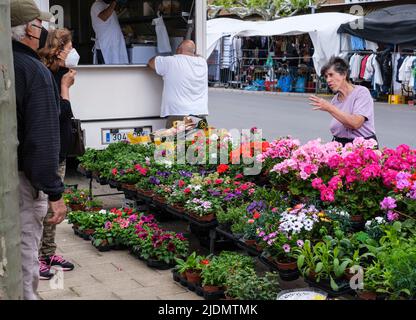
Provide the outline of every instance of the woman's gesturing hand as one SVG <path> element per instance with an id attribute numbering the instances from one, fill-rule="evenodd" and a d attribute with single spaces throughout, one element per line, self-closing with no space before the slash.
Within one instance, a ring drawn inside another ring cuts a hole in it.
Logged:
<path id="1" fill-rule="evenodd" d="M 310 104 L 314 106 L 313 110 L 318 110 L 330 112 L 332 110 L 333 106 L 331 103 L 324 99 L 316 96 L 314 95 L 309 96 Z"/>

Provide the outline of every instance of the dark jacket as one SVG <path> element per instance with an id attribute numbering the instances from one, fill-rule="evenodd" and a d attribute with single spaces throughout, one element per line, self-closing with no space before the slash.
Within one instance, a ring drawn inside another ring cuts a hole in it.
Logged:
<path id="1" fill-rule="evenodd" d="M 18 169 L 23 172 L 34 188 L 42 191 L 48 195 L 50 201 L 56 201 L 60 199 L 64 190 L 64 185 L 58 174 L 60 142 L 59 113 L 59 96 L 57 87 L 49 70 L 43 64 L 34 50 L 19 42 L 13 41 L 13 48 L 17 113 L 19 146 L 18 147 Z"/>
<path id="2" fill-rule="evenodd" d="M 60 140 L 61 144 L 59 160 L 61 162 L 65 160 L 70 150 L 70 146 L 71 146 L 73 142 L 72 135 L 72 131 L 71 118 L 73 118 L 73 114 L 70 101 L 66 100 L 61 97 L 60 100 Z M 67 68 L 59 68 L 57 72 L 53 73 L 54 78 L 58 87 L 59 93 L 61 92 L 61 85 L 62 77 L 70 70 Z"/>

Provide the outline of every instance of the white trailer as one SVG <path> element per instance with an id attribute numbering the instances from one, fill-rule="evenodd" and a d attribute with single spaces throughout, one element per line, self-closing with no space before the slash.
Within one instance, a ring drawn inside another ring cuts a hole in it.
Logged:
<path id="1" fill-rule="evenodd" d="M 85 135 L 86 147 L 101 149 L 114 142 L 125 140 L 128 132 L 144 135 L 161 128 L 165 127 L 165 120 L 160 117 L 160 110 L 163 80 L 147 67 L 145 63 L 122 65 L 92 65 L 93 32 L 90 20 L 90 8 L 94 0 L 35 0 L 42 10 L 51 12 L 55 17 L 55 23 L 57 27 L 65 27 L 73 31 L 74 37 L 73 42 L 75 47 L 81 55 L 81 64 L 76 68 L 77 72 L 75 83 L 71 88 L 70 95 L 73 112 L 75 117 L 81 119 Z M 196 43 L 198 54 L 205 57 L 206 49 L 206 0 L 186 0 L 158 1 L 128 0 L 128 6 L 138 8 L 144 14 L 145 7 L 157 3 L 178 3 L 182 7 L 193 8 L 195 19 L 193 37 Z M 190 16 L 186 11 L 166 16 L 166 21 L 179 24 L 180 28 L 175 33 L 176 39 L 180 36 L 185 36 L 186 30 L 181 28 L 190 24 Z M 120 19 L 120 23 L 143 24 L 147 32 L 151 32 L 151 21 L 154 15 L 132 18 L 128 12 L 127 19 Z"/>

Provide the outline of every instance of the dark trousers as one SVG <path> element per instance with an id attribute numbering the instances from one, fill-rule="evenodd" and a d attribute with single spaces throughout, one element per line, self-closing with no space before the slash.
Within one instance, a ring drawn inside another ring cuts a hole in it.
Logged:
<path id="1" fill-rule="evenodd" d="M 332 141 L 335 141 L 340 143 L 344 146 L 348 143 L 352 143 L 354 139 L 338 137 L 334 136 Z M 373 136 L 366 137 L 363 139 L 370 140 L 368 139 L 372 139 L 376 140 L 377 144 L 377 150 L 379 147 L 378 141 L 376 135 L 371 135 Z"/>
<path id="2" fill-rule="evenodd" d="M 96 49 L 97 59 L 98 64 L 101 65 L 105 64 L 104 58 L 101 50 L 100 49 Z"/>

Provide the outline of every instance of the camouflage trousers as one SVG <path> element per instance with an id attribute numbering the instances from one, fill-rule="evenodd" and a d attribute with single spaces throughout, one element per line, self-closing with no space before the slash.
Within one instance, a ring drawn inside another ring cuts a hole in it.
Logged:
<path id="1" fill-rule="evenodd" d="M 57 244 L 56 246 L 55 239 L 56 229 L 56 225 L 49 224 L 47 221 L 54 215 L 50 208 L 48 208 L 48 212 L 43 222 L 43 232 L 39 254 L 40 257 L 44 257 L 54 255 L 56 250 Z M 59 164 L 58 174 L 64 182 L 66 167 L 66 162 L 65 160 Z"/>

